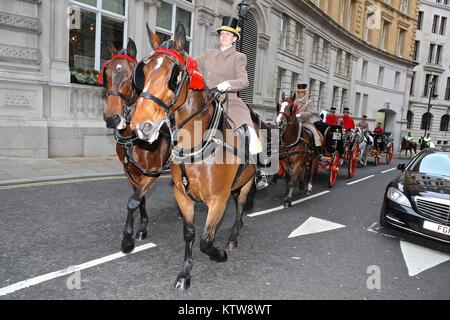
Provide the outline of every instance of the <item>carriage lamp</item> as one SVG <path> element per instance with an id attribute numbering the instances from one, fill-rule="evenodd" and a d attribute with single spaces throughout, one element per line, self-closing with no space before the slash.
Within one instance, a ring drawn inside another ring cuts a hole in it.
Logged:
<path id="1" fill-rule="evenodd" d="M 238 9 L 238 14 L 240 19 L 245 19 L 247 14 L 248 13 L 250 9 L 250 5 L 248 0 L 243 0 L 237 5 Z"/>

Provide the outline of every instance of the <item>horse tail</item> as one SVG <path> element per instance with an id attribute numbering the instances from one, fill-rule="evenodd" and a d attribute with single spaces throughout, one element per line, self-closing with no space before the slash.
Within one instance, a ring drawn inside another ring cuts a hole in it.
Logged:
<path id="1" fill-rule="evenodd" d="M 246 201 L 244 205 L 244 212 L 249 212 L 253 210 L 254 206 L 254 199 L 256 192 L 256 184 L 254 179 L 251 180 L 253 180 L 251 188 L 247 196 Z"/>

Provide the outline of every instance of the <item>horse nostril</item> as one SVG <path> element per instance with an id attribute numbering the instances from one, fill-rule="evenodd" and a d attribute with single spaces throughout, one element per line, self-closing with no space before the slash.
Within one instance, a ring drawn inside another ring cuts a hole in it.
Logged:
<path id="1" fill-rule="evenodd" d="M 118 126 L 121 120 L 120 116 L 118 114 L 114 114 L 114 115 L 106 119 L 105 118 L 106 126 L 107 128 L 114 129 Z"/>
<path id="2" fill-rule="evenodd" d="M 149 136 L 151 134 L 153 127 L 152 123 L 146 122 L 143 127 L 142 130 L 142 132 L 145 136 Z"/>

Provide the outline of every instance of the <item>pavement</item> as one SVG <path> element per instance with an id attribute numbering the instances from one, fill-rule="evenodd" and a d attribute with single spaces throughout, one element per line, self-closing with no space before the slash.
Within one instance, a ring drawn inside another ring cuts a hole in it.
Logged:
<path id="1" fill-rule="evenodd" d="M 46 159 L 42 158 L 0 157 L 0 185 L 5 185 L 36 182 L 58 180 L 79 178 L 96 177 L 123 175 L 123 167 L 116 155 L 108 157 L 78 157 L 50 158 Z"/>

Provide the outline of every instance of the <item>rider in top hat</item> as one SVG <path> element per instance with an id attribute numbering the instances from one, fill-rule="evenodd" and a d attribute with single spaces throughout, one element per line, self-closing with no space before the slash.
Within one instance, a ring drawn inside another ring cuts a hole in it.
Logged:
<path id="1" fill-rule="evenodd" d="M 330 110 L 325 119 L 326 124 L 331 125 L 336 125 L 339 118 L 336 116 L 335 111 L 336 113 L 336 109 L 335 107 L 331 107 Z"/>
<path id="2" fill-rule="evenodd" d="M 355 124 L 353 119 L 350 115 L 349 117 L 349 108 L 345 107 L 343 111 L 343 115 L 341 118 L 343 122 L 343 128 L 346 130 L 355 128 Z"/>
<path id="3" fill-rule="evenodd" d="M 222 92 L 229 92 L 228 97 L 228 115 L 231 120 L 231 125 L 236 129 L 242 126 L 247 126 L 250 135 L 249 148 L 249 152 L 254 155 L 259 154 L 262 150 L 262 145 L 253 126 L 249 108 L 238 96 L 237 93 L 246 88 L 249 84 L 246 68 L 247 58 L 245 54 L 236 51 L 235 46 L 236 41 L 240 38 L 240 29 L 238 26 L 238 19 L 230 16 L 224 16 L 222 24 L 217 30 L 219 35 L 220 45 L 220 49 L 210 49 L 197 59 L 199 64 L 200 71 L 204 77 L 206 83 L 209 88 L 216 88 Z M 260 170 L 257 175 L 257 180 L 262 181 L 266 181 L 264 174 Z M 265 182 L 261 187 L 267 186 Z"/>
<path id="4" fill-rule="evenodd" d="M 319 132 L 318 132 L 316 127 L 311 122 L 312 115 L 314 111 L 313 102 L 307 96 L 307 83 L 301 83 L 297 85 L 297 89 L 296 98 L 294 104 L 294 109 L 296 116 L 303 124 L 303 126 L 311 131 L 314 137 L 315 145 L 315 150 L 318 157 L 319 162 L 323 161 L 322 149 L 322 145 Z"/>
<path id="5" fill-rule="evenodd" d="M 360 121 L 357 125 L 357 127 L 359 127 L 369 143 L 369 144 L 373 144 L 373 139 L 369 134 L 369 126 L 366 115 L 363 115 L 361 120 Z"/>

